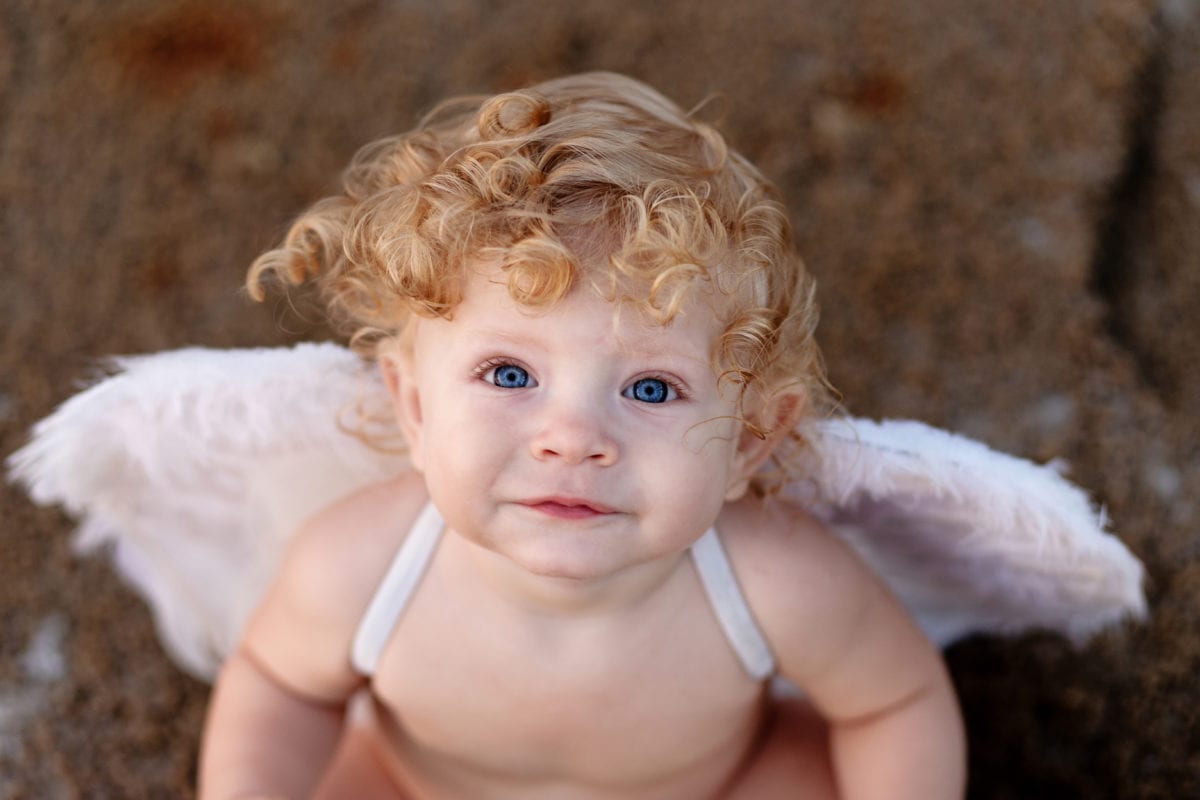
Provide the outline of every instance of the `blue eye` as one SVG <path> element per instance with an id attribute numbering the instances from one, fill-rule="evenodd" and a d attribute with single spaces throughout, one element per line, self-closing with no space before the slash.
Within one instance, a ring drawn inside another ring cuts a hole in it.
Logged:
<path id="1" fill-rule="evenodd" d="M 654 378 L 642 378 L 633 383 L 622 392 L 623 396 L 642 402 L 660 404 L 677 397 L 676 393 L 668 383 L 660 379 Z"/>
<path id="2" fill-rule="evenodd" d="M 526 388 L 530 382 L 530 376 L 526 370 L 513 364 L 503 364 L 491 369 L 491 382 L 498 387 L 505 388 Z"/>

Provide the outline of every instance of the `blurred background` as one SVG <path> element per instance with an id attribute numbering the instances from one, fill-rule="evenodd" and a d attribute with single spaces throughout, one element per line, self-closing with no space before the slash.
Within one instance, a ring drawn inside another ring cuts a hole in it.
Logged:
<path id="1" fill-rule="evenodd" d="M 823 302 L 820 337 L 833 381 L 855 415 L 920 418 L 1034 460 L 1064 458 L 1148 569 L 1149 622 L 1108 632 L 1080 650 L 1050 635 L 962 642 L 947 653 L 970 729 L 972 798 L 1200 798 L 1200 357 L 1200 3 L 1190 0 L 1035 1 L 705 0 L 302 2 L 295 0 L 6 0 L 0 10 L 0 454 L 20 446 L 31 424 L 76 390 L 100 356 L 180 347 L 277 345 L 327 335 L 314 314 L 249 303 L 239 288 L 246 268 L 304 205 L 335 188 L 339 170 L 363 142 L 412 127 L 421 112 L 448 95 L 504 90 L 568 72 L 602 67 L 645 79 L 687 107 L 715 95 L 707 113 L 781 187 Z M 4 486 L 0 505 L 0 798 L 189 798 L 207 687 L 184 676 L 163 656 L 144 607 L 99 560 L 72 557 L 69 519 Z"/>

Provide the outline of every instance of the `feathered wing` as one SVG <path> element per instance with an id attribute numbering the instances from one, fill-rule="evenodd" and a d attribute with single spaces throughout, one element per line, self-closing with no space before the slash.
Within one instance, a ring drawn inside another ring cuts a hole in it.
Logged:
<path id="1" fill-rule="evenodd" d="M 75 544 L 80 551 L 108 548 L 119 572 L 150 602 L 162 641 L 173 658 L 195 676 L 210 679 L 233 646 L 280 560 L 288 536 L 306 516 L 356 487 L 398 472 L 404 460 L 368 446 L 346 430 L 359 428 L 359 415 L 372 418 L 386 401 L 374 372 L 351 353 L 337 346 L 308 344 L 289 349 L 229 350 L 191 349 L 113 360 L 116 373 L 75 396 L 35 427 L 31 442 L 8 459 L 11 472 L 40 504 L 60 504 L 81 521 Z"/>
<path id="2" fill-rule="evenodd" d="M 1058 463 L 1041 466 L 989 449 L 981 443 L 913 421 L 846 419 L 823 422 L 815 431 L 801 471 L 806 477 L 786 490 L 848 541 L 903 601 L 933 641 L 943 646 L 972 632 L 1013 633 L 1037 627 L 1057 631 L 1079 641 L 1110 623 L 1145 614 L 1142 565 L 1116 537 L 1106 532 L 1107 520 L 1080 489 L 1066 480 Z"/>
<path id="3" fill-rule="evenodd" d="M 369 445 L 351 432 L 373 427 L 382 438 L 395 435 L 386 419 L 386 394 L 375 371 L 340 346 L 309 344 L 290 349 L 224 350 L 191 349 L 115 360 L 116 374 L 79 393 L 35 427 L 31 442 L 8 460 L 11 472 L 40 504 L 60 504 L 82 520 L 76 542 L 82 551 L 108 547 L 118 569 L 150 602 L 163 643 L 180 665 L 199 677 L 210 679 L 235 642 L 277 565 L 289 535 L 308 514 L 357 487 L 394 474 L 406 466 L 403 457 Z M 1043 626 L 1078 638 L 1125 615 L 1143 613 L 1140 565 L 1105 528 L 1083 494 L 1052 467 L 1039 467 L 919 423 L 844 419 L 822 423 L 811 433 L 802 478 L 787 489 L 851 543 L 914 612 L 932 638 L 942 645 L 971 631 L 1008 632 Z"/>

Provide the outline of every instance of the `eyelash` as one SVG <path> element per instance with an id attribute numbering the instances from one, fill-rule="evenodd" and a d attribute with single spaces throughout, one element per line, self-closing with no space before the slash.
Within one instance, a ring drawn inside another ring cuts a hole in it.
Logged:
<path id="1" fill-rule="evenodd" d="M 473 371 L 473 376 L 477 379 L 481 379 L 490 371 L 499 367 L 506 366 L 515 366 L 522 369 L 532 377 L 532 372 L 520 362 L 511 358 L 495 357 L 488 359 L 477 366 Z"/>
<path id="2" fill-rule="evenodd" d="M 532 376 L 532 371 L 515 359 L 500 357 L 494 357 L 486 360 L 473 369 L 473 376 L 477 379 L 481 379 L 490 371 L 498 367 L 511 365 L 520 367 Z M 690 395 L 678 381 L 660 373 L 651 373 L 637 376 L 628 382 L 627 386 L 632 385 L 640 380 L 649 379 L 661 381 L 675 392 L 677 400 L 684 400 L 689 399 Z"/>
<path id="3" fill-rule="evenodd" d="M 687 400 L 690 396 L 679 382 L 665 375 L 656 373 L 639 375 L 627 383 L 626 386 L 631 386 L 642 380 L 657 380 L 667 385 L 676 395 L 676 400 Z"/>

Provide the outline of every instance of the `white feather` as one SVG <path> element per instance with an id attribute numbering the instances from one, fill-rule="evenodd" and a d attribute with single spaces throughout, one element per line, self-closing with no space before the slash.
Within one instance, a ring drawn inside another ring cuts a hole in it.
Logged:
<path id="1" fill-rule="evenodd" d="M 1056 630 L 1078 640 L 1126 616 L 1145 615 L 1141 565 L 1115 536 L 1105 532 L 1106 520 L 1080 489 L 1063 478 L 1060 463 L 1041 466 L 989 449 L 981 443 L 915 422 L 844 419 L 823 423 L 812 438 L 813 447 L 804 455 L 804 480 L 789 486 L 788 493 L 807 505 L 857 549 L 908 606 L 934 641 L 943 645 L 972 632 L 1010 633 L 1033 628 Z"/>
<path id="2" fill-rule="evenodd" d="M 198 677 L 210 678 L 230 651 L 277 565 L 289 536 L 306 516 L 345 493 L 404 469 L 404 458 L 369 446 L 351 432 L 363 416 L 379 435 L 394 435 L 386 414 L 387 397 L 375 370 L 339 346 L 306 344 L 290 349 L 224 350 L 191 349 L 115 360 L 116 373 L 72 398 L 34 428 L 31 442 L 9 458 L 10 473 L 42 504 L 60 504 L 82 521 L 75 541 L 82 552 L 109 547 L 118 571 L 151 603 L 160 636 L 175 661 Z M 1144 614 L 1140 565 L 1106 527 L 1083 493 L 1063 478 L 1055 466 L 1039 467 L 920 423 L 843 419 L 815 426 L 801 479 L 786 489 L 850 542 L 915 613 L 931 638 L 943 645 L 972 631 L 1007 632 L 1042 626 L 1079 638 L 1126 615 Z"/>
<path id="3" fill-rule="evenodd" d="M 35 426 L 31 442 L 8 459 L 11 472 L 40 504 L 60 504 L 82 521 L 75 542 L 81 552 L 108 547 L 118 570 L 151 603 L 161 640 L 175 660 L 194 675 L 210 679 L 236 641 L 249 611 L 255 606 L 281 556 L 288 534 L 309 514 L 352 489 L 399 471 L 404 460 L 372 449 L 344 430 L 343 421 L 361 406 L 381 400 L 379 384 L 356 356 L 335 345 L 302 345 L 293 349 L 227 350 L 192 349 L 114 360 L 119 372 L 75 396 Z"/>

